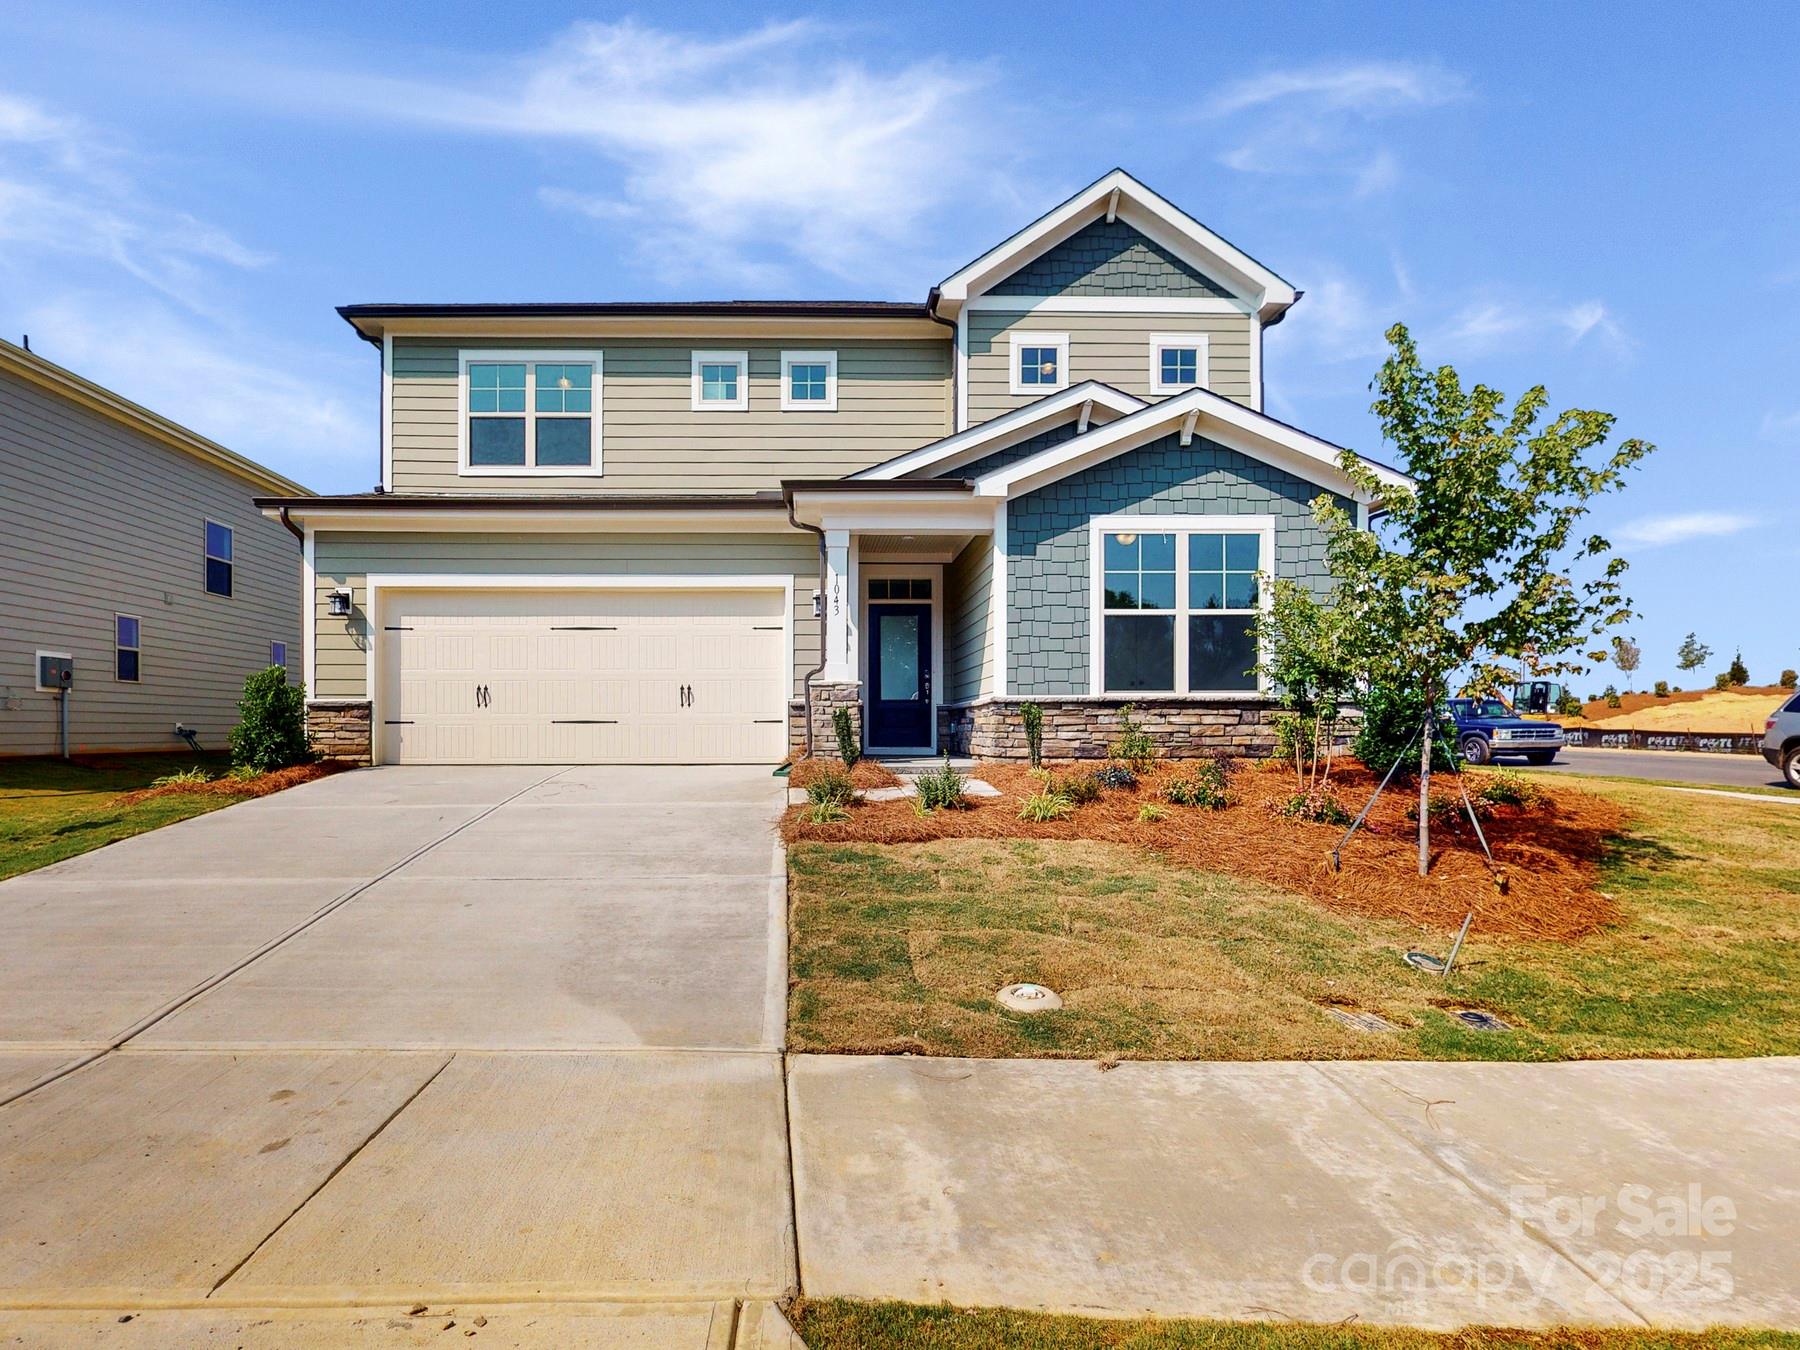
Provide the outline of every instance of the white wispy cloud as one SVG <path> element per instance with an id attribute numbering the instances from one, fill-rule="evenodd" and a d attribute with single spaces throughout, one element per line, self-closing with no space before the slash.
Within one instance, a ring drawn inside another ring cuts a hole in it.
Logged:
<path id="1" fill-rule="evenodd" d="M 1350 197 L 1367 198 L 1391 191 L 1403 178 L 1402 162 L 1392 147 L 1379 141 L 1372 126 L 1383 119 L 1442 106 L 1468 96 L 1468 82 L 1459 74 L 1434 65 L 1370 61 L 1340 61 L 1265 72 L 1224 85 L 1202 107 L 1205 115 L 1244 126 L 1237 142 L 1220 155 L 1220 161 L 1236 171 L 1265 174 L 1305 174 L 1342 180 Z"/>
<path id="2" fill-rule="evenodd" d="M 1632 343 L 1624 327 L 1603 302 L 1592 299 L 1575 302 L 1562 302 L 1524 295 L 1488 296 L 1462 304 L 1442 320 L 1426 322 L 1422 327 L 1427 339 L 1463 353 L 1487 353 L 1530 342 L 1540 342 L 1559 337 L 1567 347 L 1591 340 L 1617 351 L 1627 350 Z"/>
<path id="3" fill-rule="evenodd" d="M 937 61 L 880 63 L 839 53 L 832 30 L 809 22 L 772 23 L 733 38 L 709 39 L 626 22 L 576 24 L 536 51 L 495 60 L 476 76 L 428 78 L 340 70 L 259 72 L 247 96 L 395 123 L 435 126 L 592 152 L 562 155 L 539 194 L 545 205 L 605 222 L 632 221 L 646 260 L 665 272 L 773 279 L 784 267 L 802 263 L 847 279 L 902 272 L 923 214 L 982 189 L 995 161 L 978 95 L 986 79 L 976 67 Z"/>
<path id="4" fill-rule="evenodd" d="M 1625 523 L 1612 531 L 1614 541 L 1627 546 L 1649 548 L 1682 543 L 1698 539 L 1733 535 L 1757 525 L 1755 518 L 1737 513 L 1703 511 L 1644 516 Z"/>
<path id="5" fill-rule="evenodd" d="M 1800 410 L 1777 411 L 1772 409 L 1764 413 L 1759 427 L 1764 436 L 1784 436 L 1800 430 Z"/>

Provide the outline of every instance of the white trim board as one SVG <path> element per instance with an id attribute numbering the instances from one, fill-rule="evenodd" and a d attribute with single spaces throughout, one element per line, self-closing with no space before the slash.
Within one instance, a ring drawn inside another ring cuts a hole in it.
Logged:
<path id="1" fill-rule="evenodd" d="M 1083 313 L 1247 316 L 1255 311 L 1245 302 L 1230 298 L 1206 297 L 1155 297 L 1070 295 L 1008 295 L 984 294 L 971 297 L 962 308 L 966 312 L 1037 313 Z"/>
<path id="2" fill-rule="evenodd" d="M 1085 380 L 1056 391 L 1040 399 L 898 457 L 848 476 L 853 479 L 888 480 L 919 475 L 928 470 L 942 472 L 1026 439 L 1072 418 L 1087 401 L 1119 417 L 1148 407 L 1145 401 L 1097 381 Z"/>

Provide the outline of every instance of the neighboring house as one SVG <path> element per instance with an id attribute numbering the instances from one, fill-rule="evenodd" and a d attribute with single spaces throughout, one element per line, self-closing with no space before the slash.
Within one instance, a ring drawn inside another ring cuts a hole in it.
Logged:
<path id="1" fill-rule="evenodd" d="M 252 504 L 257 493 L 301 498 L 301 486 L 12 343 L 0 341 L 0 756 L 58 753 L 61 691 L 54 683 L 60 662 L 73 663 L 67 708 L 70 752 L 183 749 L 177 723 L 196 732 L 203 748 L 224 748 L 246 676 L 273 663 L 298 667 L 302 627 L 294 595 L 300 552 L 297 539 Z"/>
<path id="2" fill-rule="evenodd" d="M 1175 752 L 1268 747 L 1268 697 L 1253 674 L 1252 616 L 1269 599 L 1259 573 L 1323 583 L 1324 544 L 1308 503 L 1330 492 L 1365 516 L 1369 506 L 1338 468 L 1340 449 L 1263 414 L 1262 336 L 1300 297 L 1286 281 L 1121 171 L 1114 171 L 942 282 L 921 302 L 357 304 L 339 311 L 382 355 L 381 491 L 261 504 L 301 525 L 314 623 L 305 651 L 311 722 L 322 745 L 387 762 L 774 761 L 810 735 L 830 747 L 832 709 L 850 707 L 872 752 L 1023 753 L 1018 704 L 1042 705 L 1050 754 L 1101 754 L 1126 701 Z"/>

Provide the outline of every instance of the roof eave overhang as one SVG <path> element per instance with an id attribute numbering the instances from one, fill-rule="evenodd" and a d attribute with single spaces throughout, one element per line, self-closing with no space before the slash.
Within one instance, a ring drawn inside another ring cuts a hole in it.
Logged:
<path id="1" fill-rule="evenodd" d="M 950 436 L 852 475 L 849 482 L 887 481 L 949 469 L 1020 442 L 1091 410 L 1105 412 L 1110 417 L 1127 416 L 1148 406 L 1145 401 L 1098 381 L 1084 381 Z"/>
<path id="2" fill-rule="evenodd" d="M 895 532 L 953 530 L 986 531 L 992 527 L 994 505 L 975 498 L 973 484 L 963 480 L 791 480 L 782 485 L 796 522 L 828 530 Z"/>
<path id="3" fill-rule="evenodd" d="M 476 305 L 410 306 L 341 306 L 338 311 L 363 339 L 379 346 L 388 337 L 459 338 L 566 338 L 631 336 L 788 337 L 851 336 L 881 338 L 945 340 L 944 321 L 935 317 L 925 305 L 784 307 L 710 306 L 559 306 L 512 307 Z"/>
<path id="4" fill-rule="evenodd" d="M 514 497 L 409 498 L 396 496 L 287 498 L 262 496 L 254 501 L 264 515 L 316 529 L 403 531 L 428 529 L 449 531 L 516 530 L 618 531 L 650 529 L 702 530 L 745 529 L 757 531 L 787 529 L 783 498 L 773 492 L 728 499 L 664 497 L 620 498 Z"/>

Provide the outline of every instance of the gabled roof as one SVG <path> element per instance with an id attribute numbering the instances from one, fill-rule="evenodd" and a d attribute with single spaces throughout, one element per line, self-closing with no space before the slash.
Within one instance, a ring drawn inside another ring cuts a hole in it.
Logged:
<path id="1" fill-rule="evenodd" d="M 1338 462 L 1345 449 L 1208 390 L 1195 387 L 977 478 L 975 488 L 977 495 L 1010 498 L 1035 489 L 1174 432 L 1190 432 L 1358 500 L 1365 496 L 1343 473 Z M 1403 472 L 1360 456 L 1388 486 L 1408 486 L 1413 481 Z"/>
<path id="2" fill-rule="evenodd" d="M 1275 323 L 1301 295 L 1290 283 L 1122 170 L 1116 168 L 941 282 L 933 291 L 932 307 L 939 314 L 954 315 L 962 305 L 1096 219 L 1120 219 L 1225 285 L 1269 323 Z"/>
<path id="3" fill-rule="evenodd" d="M 231 474 L 264 491 L 294 496 L 310 495 L 308 488 L 108 389 L 78 375 L 21 346 L 0 339 L 0 370 L 14 375 L 125 426 L 166 446 Z"/>
<path id="4" fill-rule="evenodd" d="M 1017 443 L 1086 412 L 1103 411 L 1102 423 L 1146 408 L 1144 401 L 1101 382 L 1087 380 L 1048 395 L 971 428 L 851 475 L 851 481 L 883 480 L 942 473 Z"/>

